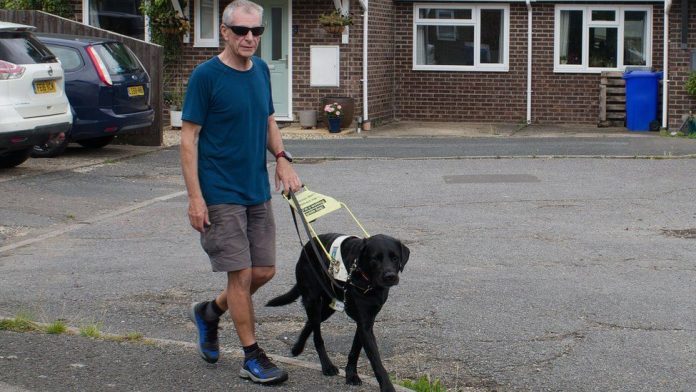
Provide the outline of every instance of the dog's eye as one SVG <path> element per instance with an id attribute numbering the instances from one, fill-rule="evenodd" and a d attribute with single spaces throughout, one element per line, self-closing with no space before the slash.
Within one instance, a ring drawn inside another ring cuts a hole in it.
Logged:
<path id="1" fill-rule="evenodd" d="M 392 256 L 391 259 L 394 262 L 399 262 L 399 258 L 396 256 Z"/>

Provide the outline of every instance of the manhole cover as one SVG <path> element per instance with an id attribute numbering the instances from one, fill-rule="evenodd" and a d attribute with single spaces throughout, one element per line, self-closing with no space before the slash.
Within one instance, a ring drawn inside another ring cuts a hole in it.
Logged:
<path id="1" fill-rule="evenodd" d="M 662 229 L 662 233 L 665 235 L 679 238 L 696 239 L 696 228 L 690 228 L 688 229 Z"/>
<path id="2" fill-rule="evenodd" d="M 450 184 L 481 183 L 535 183 L 540 181 L 536 176 L 524 174 L 484 174 L 480 175 L 455 175 L 443 176 L 445 183 Z"/>

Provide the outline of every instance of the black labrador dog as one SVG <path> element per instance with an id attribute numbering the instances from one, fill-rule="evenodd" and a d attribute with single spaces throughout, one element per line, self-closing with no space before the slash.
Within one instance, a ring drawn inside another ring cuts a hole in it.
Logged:
<path id="1" fill-rule="evenodd" d="M 380 234 L 366 238 L 350 237 L 343 241 L 340 248 L 344 264 L 349 275 L 343 290 L 333 287 L 326 271 L 329 263 L 324 255 L 319 262 L 310 242 L 305 245 L 296 266 L 296 285 L 288 292 L 269 301 L 266 306 L 282 306 L 293 302 L 301 296 L 308 319 L 291 351 L 293 356 L 299 355 L 303 350 L 309 335 L 313 333 L 314 344 L 320 358 L 323 374 L 330 376 L 338 374 L 338 369 L 328 357 L 321 334 L 320 325 L 336 311 L 330 307 L 333 296 L 345 302 L 345 313 L 357 323 L 357 328 L 346 366 L 346 383 L 352 385 L 360 385 L 361 381 L 357 373 L 357 364 L 361 349 L 364 348 L 382 391 L 394 391 L 394 388 L 382 363 L 373 330 L 375 318 L 387 300 L 390 287 L 399 284 L 399 275 L 409 258 L 410 250 L 398 240 L 389 236 Z M 317 237 L 327 250 L 340 234 L 328 233 Z"/>

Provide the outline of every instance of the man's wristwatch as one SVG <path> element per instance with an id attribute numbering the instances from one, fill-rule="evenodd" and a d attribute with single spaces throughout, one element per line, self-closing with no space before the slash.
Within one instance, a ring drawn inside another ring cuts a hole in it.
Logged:
<path id="1" fill-rule="evenodd" d="M 276 160 L 282 157 L 286 159 L 288 162 L 292 162 L 293 160 L 292 155 L 288 152 L 284 150 L 279 152 L 275 155 Z"/>

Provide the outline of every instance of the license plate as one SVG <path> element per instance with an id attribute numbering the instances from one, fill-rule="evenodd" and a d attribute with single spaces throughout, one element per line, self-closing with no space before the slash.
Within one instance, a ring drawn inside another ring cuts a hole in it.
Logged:
<path id="1" fill-rule="evenodd" d="M 34 92 L 37 94 L 41 94 L 54 93 L 58 90 L 56 90 L 56 85 L 55 81 L 51 80 L 47 80 L 49 81 L 35 81 L 33 84 L 34 88 Z"/>
<path id="2" fill-rule="evenodd" d="M 143 86 L 130 86 L 132 87 L 128 87 L 128 94 L 130 97 L 139 96 L 143 96 L 144 94 L 144 90 Z"/>

